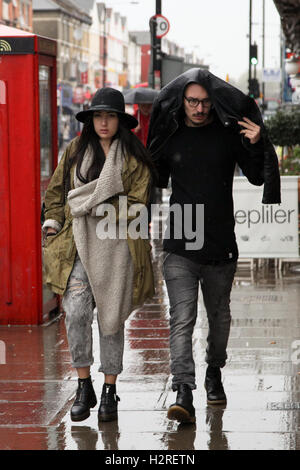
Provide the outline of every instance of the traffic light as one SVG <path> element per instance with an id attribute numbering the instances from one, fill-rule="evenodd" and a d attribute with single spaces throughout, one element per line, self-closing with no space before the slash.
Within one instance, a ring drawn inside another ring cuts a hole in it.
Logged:
<path id="1" fill-rule="evenodd" d="M 258 63 L 257 45 L 255 44 L 251 45 L 250 46 L 250 63 L 253 65 L 257 65 Z"/>
<path id="2" fill-rule="evenodd" d="M 260 96 L 260 89 L 258 80 L 255 78 L 253 78 L 249 80 L 249 96 L 253 98 L 259 98 Z"/>

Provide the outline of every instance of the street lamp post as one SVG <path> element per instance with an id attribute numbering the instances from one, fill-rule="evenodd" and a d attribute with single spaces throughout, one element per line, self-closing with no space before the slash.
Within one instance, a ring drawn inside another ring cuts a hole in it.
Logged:
<path id="1" fill-rule="evenodd" d="M 161 38 L 157 38 L 156 36 L 156 62 L 155 69 L 158 73 L 159 71 L 159 78 L 161 74 Z M 162 9 L 161 0 L 156 0 L 156 15 L 161 15 L 162 11 Z"/>
<path id="2" fill-rule="evenodd" d="M 104 6 L 104 19 L 103 38 L 103 87 L 106 87 L 106 76 L 107 58 L 107 36 L 106 29 L 107 9 L 105 3 Z"/>
<path id="3" fill-rule="evenodd" d="M 249 87 L 249 95 L 250 93 L 250 85 L 252 77 L 251 64 L 251 54 L 252 36 L 252 0 L 249 0 L 249 81 L 248 79 Z"/>
<path id="4" fill-rule="evenodd" d="M 157 76 L 159 80 L 159 87 L 160 89 L 161 81 L 161 38 L 157 38 L 157 26 L 156 17 L 151 17 L 149 24 L 150 28 L 151 48 L 151 61 L 149 75 L 149 86 L 156 89 L 157 81 Z M 162 9 L 161 0 L 156 0 L 156 15 L 161 15 Z"/>
<path id="5" fill-rule="evenodd" d="M 263 0 L 262 23 L 262 66 L 263 72 L 264 74 L 265 62 L 265 0 Z M 265 99 L 265 85 L 264 78 L 263 76 L 262 83 L 262 108 L 264 111 Z"/>

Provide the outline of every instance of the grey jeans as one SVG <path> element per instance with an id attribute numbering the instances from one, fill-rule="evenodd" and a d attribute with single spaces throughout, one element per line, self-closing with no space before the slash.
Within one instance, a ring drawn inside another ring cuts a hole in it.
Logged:
<path id="1" fill-rule="evenodd" d="M 170 340 L 171 372 L 173 376 L 172 386 L 173 390 L 177 390 L 177 384 L 182 383 L 188 384 L 190 388 L 195 389 L 195 366 L 192 348 L 192 337 L 197 315 L 199 280 L 201 286 L 204 303 L 207 313 L 209 330 L 207 340 L 207 346 L 205 359 L 208 364 L 215 367 L 224 367 L 227 357 L 226 350 L 229 336 L 231 319 L 230 310 L 230 295 L 236 267 L 236 262 L 220 265 L 201 265 L 186 258 L 169 252 L 166 256 L 163 265 L 163 270 L 169 297 L 170 307 Z"/>
<path id="2" fill-rule="evenodd" d="M 87 275 L 79 258 L 77 255 L 68 283 L 67 288 L 62 300 L 62 305 L 66 314 L 65 322 L 66 326 L 68 342 L 72 360 L 72 366 L 76 368 L 87 367 L 94 363 L 93 353 L 92 324 L 93 323 L 95 302 Z M 98 320 L 98 325 L 100 341 L 100 364 L 99 371 L 107 375 L 118 375 L 123 369 L 124 335 L 124 324 L 120 326 L 120 330 L 115 335 L 102 336 Z"/>

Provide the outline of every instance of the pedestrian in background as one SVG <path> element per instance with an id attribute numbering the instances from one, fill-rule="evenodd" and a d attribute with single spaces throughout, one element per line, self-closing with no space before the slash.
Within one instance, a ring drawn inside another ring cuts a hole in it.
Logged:
<path id="1" fill-rule="evenodd" d="M 138 122 L 138 126 L 133 130 L 144 146 L 146 146 L 148 134 L 150 118 L 154 101 L 158 94 L 158 90 L 146 87 L 136 87 L 131 89 L 124 92 L 125 98 L 125 103 L 129 105 L 133 105 L 134 112 L 133 115 Z"/>
<path id="2" fill-rule="evenodd" d="M 93 313 L 96 305 L 100 339 L 100 371 L 104 373 L 104 381 L 98 415 L 100 421 L 109 421 L 117 418 L 117 407 L 119 398 L 116 393 L 116 381 L 123 368 L 124 324 L 132 310 L 154 294 L 154 289 L 149 240 L 141 238 L 133 239 L 121 239 L 117 229 L 121 216 L 119 204 L 119 195 L 127 196 L 127 210 L 135 203 L 147 205 L 151 183 L 151 161 L 145 148 L 131 131 L 138 124 L 134 117 L 126 113 L 123 95 L 117 89 L 105 88 L 97 91 L 89 108 L 76 114 L 77 120 L 84 123 L 81 135 L 73 140 L 66 149 L 50 181 L 45 198 L 45 221 L 43 226 L 46 236 L 44 257 L 45 261 L 46 282 L 54 292 L 63 295 L 62 303 L 66 316 L 66 330 L 73 365 L 78 375 L 78 387 L 70 418 L 74 421 L 81 421 L 87 418 L 97 401 L 90 374 L 90 367 L 93 363 L 92 336 Z M 108 238 L 99 236 L 97 223 L 104 218 L 98 215 L 100 207 L 109 202 L 116 211 L 116 237 Z M 135 218 L 127 215 L 129 222 Z"/>
<path id="3" fill-rule="evenodd" d="M 195 422 L 195 411 L 192 390 L 196 388 L 192 343 L 192 337 L 197 316 L 198 290 L 200 284 L 208 319 L 208 331 L 206 357 L 207 366 L 205 380 L 208 405 L 225 404 L 227 400 L 221 377 L 221 370 L 225 365 L 227 357 L 226 352 L 231 323 L 230 304 L 230 295 L 238 258 L 238 251 L 234 231 L 234 219 L 232 189 L 234 171 L 236 162 L 253 185 L 264 185 L 263 203 L 280 203 L 280 181 L 277 156 L 266 134 L 260 113 L 254 101 L 235 88 L 207 71 L 192 68 L 163 88 L 154 105 L 150 124 L 148 144 L 159 175 L 158 187 L 166 188 L 170 176 L 172 181 L 172 192 L 169 205 L 178 204 L 182 210 L 182 217 L 179 221 L 169 217 L 169 238 L 164 240 L 165 255 L 163 269 L 170 302 L 170 346 L 172 382 L 173 391 L 177 391 L 176 402 L 168 409 L 168 417 L 183 422 Z M 194 240 L 185 236 L 186 232 L 184 221 L 188 221 L 194 232 L 197 227 L 197 205 L 203 205 L 204 209 L 204 244 L 198 248 L 190 247 Z M 183 229 L 181 238 L 175 237 L 175 230 L 178 223 Z M 193 209 L 189 218 L 188 211 L 190 205 Z"/>
<path id="4" fill-rule="evenodd" d="M 133 115 L 137 120 L 139 124 L 133 131 L 146 148 L 147 143 L 149 126 L 150 120 L 153 104 L 151 103 L 139 103 L 137 109 Z M 151 189 L 148 208 L 148 218 L 149 232 L 151 229 L 151 218 L 152 220 L 151 212 L 151 208 L 153 204 L 157 204 L 159 202 L 157 193 L 159 190 L 153 185 Z"/>
<path id="5" fill-rule="evenodd" d="M 138 125 L 134 130 L 134 132 L 146 148 L 149 126 L 151 113 L 152 111 L 152 103 L 140 103 L 136 105 L 139 107 L 137 109 L 133 115 L 137 120 L 138 121 Z"/>

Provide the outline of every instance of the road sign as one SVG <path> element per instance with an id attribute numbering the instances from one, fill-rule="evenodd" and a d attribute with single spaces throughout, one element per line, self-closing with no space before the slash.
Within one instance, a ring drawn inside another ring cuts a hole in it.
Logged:
<path id="1" fill-rule="evenodd" d="M 165 17 L 162 15 L 158 14 L 153 17 L 153 19 L 156 19 L 156 36 L 157 38 L 161 38 L 166 35 L 169 31 L 170 27 L 170 24 L 166 17 Z"/>

